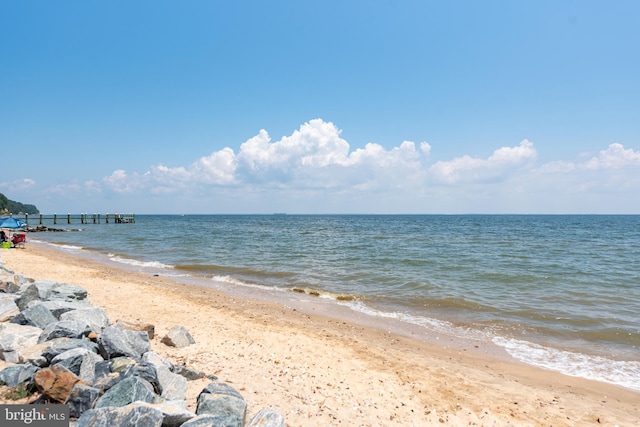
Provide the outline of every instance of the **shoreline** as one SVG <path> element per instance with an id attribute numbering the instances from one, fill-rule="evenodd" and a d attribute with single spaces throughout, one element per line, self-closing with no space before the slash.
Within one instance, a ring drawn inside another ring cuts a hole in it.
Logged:
<path id="1" fill-rule="evenodd" d="M 247 418 L 263 407 L 273 407 L 284 416 L 289 425 L 439 425 L 443 423 L 451 425 L 631 425 L 640 418 L 638 393 L 614 385 L 572 377 L 522 364 L 470 346 L 463 348 L 440 342 L 417 340 L 380 327 L 384 322 L 363 324 L 329 313 L 303 309 L 215 289 L 180 283 L 172 279 L 147 275 L 31 243 L 26 250 L 3 250 L 1 256 L 6 268 L 26 277 L 72 283 L 87 289 L 91 303 L 105 309 L 111 321 L 122 320 L 155 324 L 157 334 L 152 343 L 153 350 L 177 363 L 185 363 L 229 383 L 243 393 L 249 406 Z M 174 325 L 185 325 L 196 341 L 195 345 L 182 349 L 169 348 L 160 343 L 161 337 Z M 205 379 L 189 384 L 189 401 L 207 384 Z"/>

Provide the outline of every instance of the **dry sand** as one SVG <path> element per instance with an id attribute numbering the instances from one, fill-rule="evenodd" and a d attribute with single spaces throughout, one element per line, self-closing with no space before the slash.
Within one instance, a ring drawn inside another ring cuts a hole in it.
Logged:
<path id="1" fill-rule="evenodd" d="M 570 377 L 461 349 L 439 346 L 391 334 L 385 331 L 318 315 L 312 315 L 278 304 L 241 298 L 209 289 L 175 283 L 167 279 L 119 269 L 32 244 L 25 249 L 2 250 L 1 256 L 6 268 L 26 277 L 75 284 L 87 288 L 91 304 L 105 308 L 111 322 L 118 320 L 155 324 L 156 335 L 151 344 L 154 351 L 178 364 L 182 363 L 217 377 L 240 391 L 248 403 L 247 420 L 262 408 L 273 407 L 286 418 L 288 426 L 425 426 L 429 425 L 476 426 L 533 426 L 638 425 L 640 394 L 607 384 Z M 184 349 L 169 348 L 159 341 L 175 325 L 185 325 L 197 343 Z M 195 410 L 196 396 L 209 380 L 191 381 L 187 398 L 191 409 Z"/>

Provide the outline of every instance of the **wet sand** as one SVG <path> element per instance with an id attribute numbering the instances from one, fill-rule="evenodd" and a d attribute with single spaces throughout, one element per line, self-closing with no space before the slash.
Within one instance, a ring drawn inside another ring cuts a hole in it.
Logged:
<path id="1" fill-rule="evenodd" d="M 640 419 L 640 393 L 603 383 L 571 377 L 521 364 L 465 344 L 447 345 L 396 334 L 379 323 L 368 325 L 268 301 L 175 282 L 166 278 L 129 271 L 34 244 L 28 244 L 26 249 L 2 250 L 1 256 L 6 268 L 26 277 L 75 284 L 87 288 L 91 304 L 105 308 L 111 322 L 119 320 L 155 324 L 156 336 L 152 341 L 152 349 L 177 364 L 183 363 L 217 377 L 240 391 L 248 403 L 247 420 L 262 408 L 272 407 L 285 417 L 289 426 L 393 426 L 451 425 L 456 426 L 567 426 L 604 425 L 634 426 Z M 175 325 L 185 325 L 197 343 L 182 349 L 169 348 L 159 341 Z M 195 398 L 209 380 L 190 381 L 187 399 L 191 410 L 195 410 Z"/>

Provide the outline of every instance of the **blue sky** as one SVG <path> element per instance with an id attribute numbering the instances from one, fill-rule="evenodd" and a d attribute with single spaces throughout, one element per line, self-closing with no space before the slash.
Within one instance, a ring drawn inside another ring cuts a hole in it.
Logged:
<path id="1" fill-rule="evenodd" d="M 640 2 L 634 1 L 294 1 L 102 1 L 0 1 L 0 143 L 4 151 L 0 191 L 10 199 L 34 204 L 44 213 L 123 212 L 158 213 L 640 213 Z"/>

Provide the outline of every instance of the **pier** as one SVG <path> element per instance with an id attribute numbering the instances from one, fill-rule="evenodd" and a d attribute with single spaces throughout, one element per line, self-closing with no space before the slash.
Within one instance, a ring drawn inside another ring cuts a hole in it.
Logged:
<path id="1" fill-rule="evenodd" d="M 117 213 L 113 214 L 108 213 L 104 214 L 69 214 L 57 214 L 22 214 L 16 215 L 10 214 L 9 216 L 25 221 L 29 225 L 42 225 L 46 222 L 50 224 L 70 224 L 74 223 L 87 224 L 98 224 L 102 223 L 109 224 L 109 223 L 118 224 L 135 223 L 135 214 L 121 214 Z"/>

